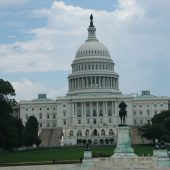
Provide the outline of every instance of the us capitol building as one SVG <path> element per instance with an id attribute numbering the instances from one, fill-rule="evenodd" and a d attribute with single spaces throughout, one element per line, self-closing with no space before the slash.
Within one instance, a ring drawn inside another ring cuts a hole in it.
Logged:
<path id="1" fill-rule="evenodd" d="M 72 69 L 72 73 L 68 77 L 68 91 L 66 95 L 67 96 L 59 97 L 55 100 L 48 99 L 46 94 L 38 94 L 38 98 L 30 101 L 19 101 L 20 117 L 25 125 L 29 116 L 34 115 L 37 119 L 39 123 L 40 133 L 48 129 L 53 131 L 59 128 L 62 130 L 62 137 L 63 143 L 68 145 L 75 144 L 84 139 L 91 140 L 91 142 L 95 144 L 109 141 L 113 142 L 116 134 L 116 127 L 120 122 L 118 106 L 122 100 L 127 104 L 127 124 L 131 126 L 140 126 L 149 122 L 154 115 L 161 112 L 161 111 L 170 109 L 170 99 L 167 97 L 158 97 L 150 94 L 149 90 L 142 91 L 142 94 L 137 96 L 123 95 L 119 88 L 119 76 L 114 69 L 115 63 L 114 63 L 106 46 L 101 43 L 96 37 L 96 29 L 93 23 L 93 17 L 91 14 L 90 19 L 90 24 L 88 28 L 88 38 L 79 48 L 71 65 Z"/>

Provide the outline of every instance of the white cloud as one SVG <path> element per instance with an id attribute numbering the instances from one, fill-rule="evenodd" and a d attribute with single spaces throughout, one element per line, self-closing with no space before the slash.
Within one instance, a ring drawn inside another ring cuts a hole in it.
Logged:
<path id="1" fill-rule="evenodd" d="M 29 80 L 22 80 L 24 81 L 12 82 L 12 84 L 15 90 L 16 94 L 16 99 L 19 100 L 28 100 L 33 99 L 33 95 L 35 99 L 36 98 L 38 97 L 36 96 L 35 95 L 39 93 L 43 93 L 44 92 L 44 88 L 41 84 L 37 83 L 34 83 Z"/>
<path id="2" fill-rule="evenodd" d="M 116 66 L 115 70 L 120 74 L 120 85 L 123 90 L 132 92 L 141 89 L 153 88 L 155 82 L 152 80 L 159 81 L 156 76 L 158 74 L 162 77 L 165 69 L 167 74 L 170 74 L 170 69 L 168 65 L 170 61 L 169 54 L 169 43 L 170 35 L 169 31 L 170 26 L 168 19 L 170 12 L 168 8 L 168 4 L 170 5 L 170 1 L 165 1 L 168 3 L 163 3 L 161 0 L 157 0 L 156 4 L 154 0 L 147 1 L 149 0 L 138 1 L 134 0 L 119 0 L 119 5 L 117 9 L 113 11 L 98 11 L 91 9 L 84 9 L 70 5 L 66 5 L 62 2 L 54 2 L 50 9 L 44 9 L 32 12 L 37 16 L 48 16 L 47 25 L 44 27 L 32 30 L 30 31 L 36 35 L 34 40 L 22 42 L 18 42 L 8 45 L 0 45 L 0 69 L 5 72 L 23 72 L 46 71 L 69 69 L 77 49 L 81 43 L 83 43 L 87 36 L 86 28 L 89 26 L 89 17 L 90 13 L 94 13 L 94 23 L 97 29 L 97 36 L 109 49 Z M 163 67 L 160 69 L 158 63 L 161 63 Z"/>

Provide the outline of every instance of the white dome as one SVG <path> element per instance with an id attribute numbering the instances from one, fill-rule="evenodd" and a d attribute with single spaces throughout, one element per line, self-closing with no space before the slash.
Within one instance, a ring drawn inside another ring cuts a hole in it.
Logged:
<path id="1" fill-rule="evenodd" d="M 108 50 L 106 46 L 101 43 L 96 39 L 94 40 L 88 40 L 83 44 L 80 46 L 76 53 L 76 59 L 88 56 L 89 57 L 98 56 L 102 56 L 102 58 L 105 57 L 103 58 L 107 57 L 105 58 L 110 58 L 110 55 Z"/>

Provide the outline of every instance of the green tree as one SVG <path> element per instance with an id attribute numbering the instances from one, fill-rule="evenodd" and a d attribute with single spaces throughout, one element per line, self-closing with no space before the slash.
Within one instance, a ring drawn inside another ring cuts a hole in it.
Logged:
<path id="1" fill-rule="evenodd" d="M 170 110 L 166 110 L 168 111 L 163 111 L 160 113 L 155 115 L 151 120 L 152 123 L 149 123 L 140 128 L 141 133 L 142 131 L 142 136 L 146 137 L 148 139 L 152 139 L 154 143 L 155 139 L 158 139 L 159 141 L 164 140 L 168 142 L 170 142 Z"/>
<path id="2" fill-rule="evenodd" d="M 31 116 L 29 117 L 24 130 L 24 145 L 27 146 L 27 150 L 28 150 L 28 146 L 31 146 L 36 143 L 36 139 L 38 138 L 38 122 L 35 116 Z"/>
<path id="3" fill-rule="evenodd" d="M 13 147 L 16 145 L 17 141 L 17 130 L 15 124 L 14 118 L 11 116 L 12 110 L 12 105 L 16 104 L 15 100 L 11 98 L 11 97 L 15 95 L 15 91 L 10 82 L 6 81 L 5 81 L 2 79 L 0 79 L 0 148 L 2 148 L 6 150 L 12 151 Z"/>
<path id="4" fill-rule="evenodd" d="M 16 147 L 20 147 L 23 146 L 23 137 L 24 127 L 22 123 L 22 120 L 19 118 L 14 118 L 15 128 L 16 126 L 17 140 Z"/>

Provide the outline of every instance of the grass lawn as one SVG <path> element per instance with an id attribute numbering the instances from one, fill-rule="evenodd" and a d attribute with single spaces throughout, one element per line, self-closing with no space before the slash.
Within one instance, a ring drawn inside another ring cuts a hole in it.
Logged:
<path id="1" fill-rule="evenodd" d="M 0 156 L 0 163 L 5 163 L 24 162 L 30 162 L 47 161 L 58 160 L 56 161 L 65 160 L 79 160 L 83 155 L 84 148 L 82 147 L 71 147 L 67 148 L 50 148 L 42 149 L 27 151 L 23 151 L 11 153 L 1 153 Z M 111 156 L 113 153 L 115 147 L 113 146 L 100 146 L 102 147 L 97 146 L 91 148 L 93 154 L 99 154 L 99 153 L 106 156 Z M 150 146 L 140 145 L 138 146 L 134 146 L 135 153 L 140 156 L 143 154 L 148 155 L 148 154 L 152 155 L 153 153 L 153 146 Z"/>

